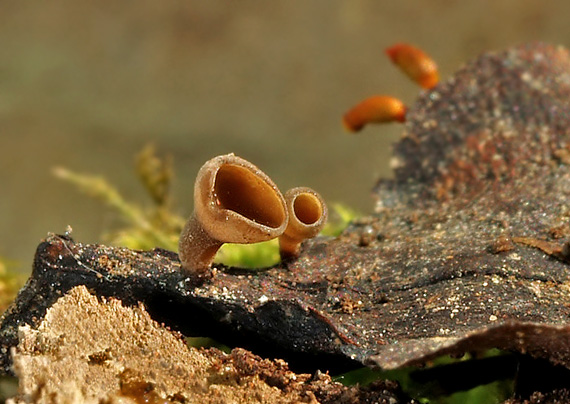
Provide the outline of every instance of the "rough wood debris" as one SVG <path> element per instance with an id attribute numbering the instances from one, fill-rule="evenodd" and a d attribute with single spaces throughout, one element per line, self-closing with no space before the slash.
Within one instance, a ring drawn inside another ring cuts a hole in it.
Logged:
<path id="1" fill-rule="evenodd" d="M 348 388 L 334 382 L 325 374 L 296 374 L 289 370 L 285 362 L 264 360 L 242 349 L 235 349 L 229 356 L 216 349 L 189 349 L 182 338 L 153 321 L 142 306 L 126 307 L 114 299 L 97 300 L 83 285 L 72 289 L 52 306 L 37 329 L 26 326 L 20 327 L 20 343 L 14 351 L 14 368 L 20 380 L 20 397 L 9 400 L 9 404 L 40 403 L 156 403 L 348 403 L 364 400 L 381 403 L 400 403 L 399 396 L 388 390 L 396 390 L 397 384 L 384 381 L 366 389 Z"/>
<path id="2" fill-rule="evenodd" d="M 570 55 L 566 49 L 535 42 L 498 53 L 486 53 L 431 90 L 422 93 L 408 112 L 403 138 L 395 147 L 394 180 L 380 180 L 375 189 L 377 205 L 374 215 L 357 220 L 337 239 L 322 238 L 306 243 L 299 259 L 254 272 L 217 266 L 211 279 L 184 279 L 175 253 L 159 250 L 146 252 L 77 243 L 65 236 L 51 236 L 38 247 L 32 277 L 4 318 L 0 329 L 2 366 L 8 372 L 11 361 L 8 350 L 18 344 L 18 325 L 37 326 L 55 300 L 76 285 L 85 285 L 98 296 L 116 297 L 127 304 L 143 303 L 155 320 L 161 321 L 186 335 L 205 335 L 270 356 L 286 358 L 297 368 L 343 370 L 359 364 L 391 369 L 425 362 L 441 355 L 498 348 L 528 354 L 570 368 L 570 198 Z"/>

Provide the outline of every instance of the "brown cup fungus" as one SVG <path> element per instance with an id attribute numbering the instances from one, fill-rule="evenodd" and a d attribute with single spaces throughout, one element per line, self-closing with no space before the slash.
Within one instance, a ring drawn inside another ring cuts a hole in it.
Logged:
<path id="1" fill-rule="evenodd" d="M 279 237 L 280 253 L 282 259 L 299 257 L 301 243 L 306 239 L 315 237 L 320 232 L 326 221 L 327 217 L 327 207 L 320 195 L 310 188 L 304 187 L 298 187 L 290 190 L 285 193 L 285 199 L 289 215 L 289 221 L 284 233 Z"/>
<path id="2" fill-rule="evenodd" d="M 216 253 L 223 243 L 254 243 L 269 240 L 279 236 L 285 231 L 288 221 L 287 207 L 283 196 L 277 187 L 269 177 L 253 164 L 233 154 L 216 156 L 204 164 L 199 171 L 195 182 L 194 195 L 194 211 L 181 233 L 179 244 L 179 255 L 182 267 L 187 273 L 195 275 L 204 274 L 210 268 Z"/>

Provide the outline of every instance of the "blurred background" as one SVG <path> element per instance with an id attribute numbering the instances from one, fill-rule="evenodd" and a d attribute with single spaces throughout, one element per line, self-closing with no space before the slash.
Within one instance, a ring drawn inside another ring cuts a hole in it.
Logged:
<path id="1" fill-rule="evenodd" d="M 346 109 L 371 94 L 392 94 L 411 104 L 420 90 L 392 65 L 382 51 L 394 42 L 407 41 L 424 49 L 436 59 L 443 79 L 484 50 L 499 50 L 525 41 L 540 40 L 570 46 L 570 1 L 507 0 L 499 1 L 416 0 L 317 0 L 309 2 L 213 1 L 99 1 L 75 0 L 71 2 L 1 2 L 0 13 L 0 256 L 16 261 L 22 271 L 29 271 L 36 246 L 48 231 L 63 233 L 68 224 L 73 227 L 76 241 L 101 242 L 101 233 L 116 226 L 119 218 L 115 212 L 52 176 L 53 166 L 63 166 L 76 171 L 104 176 L 130 200 L 151 204 L 134 172 L 133 159 L 146 143 L 153 142 L 161 153 L 173 155 L 175 174 L 173 189 L 176 211 L 186 217 L 192 210 L 191 193 L 196 172 L 208 158 L 231 151 L 255 163 L 283 189 L 301 185 L 313 187 L 330 202 L 342 202 L 366 214 L 372 210 L 371 188 L 379 177 L 389 177 L 390 145 L 397 140 L 403 128 L 397 124 L 371 127 L 354 136 L 345 132 L 339 120 Z"/>

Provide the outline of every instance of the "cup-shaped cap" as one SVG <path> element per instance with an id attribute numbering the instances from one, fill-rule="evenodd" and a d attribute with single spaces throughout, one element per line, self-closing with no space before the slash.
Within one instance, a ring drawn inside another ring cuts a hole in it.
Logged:
<path id="1" fill-rule="evenodd" d="M 285 200 L 278 188 L 268 176 L 253 164 L 233 154 L 228 154 L 215 157 L 204 164 L 197 175 L 194 191 L 194 213 L 205 231 L 213 238 L 222 243 L 253 243 L 267 240 L 277 237 L 283 233 L 288 223 L 288 216 Z"/>
<path id="2" fill-rule="evenodd" d="M 326 221 L 328 213 L 325 202 L 319 194 L 310 188 L 304 187 L 299 187 L 288 190 L 285 194 L 285 198 L 289 215 L 289 223 L 284 233 L 280 238 L 280 249 L 282 257 L 297 256 L 299 252 L 301 242 L 306 239 L 314 237 L 321 231 Z"/>

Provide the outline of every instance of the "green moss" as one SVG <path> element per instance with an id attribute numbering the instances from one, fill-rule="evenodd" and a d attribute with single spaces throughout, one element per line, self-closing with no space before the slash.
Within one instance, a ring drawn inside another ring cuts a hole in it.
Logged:
<path id="1" fill-rule="evenodd" d="M 111 185 L 107 180 L 101 177 L 77 173 L 67 169 L 59 167 L 52 170 L 55 176 L 74 185 L 89 196 L 99 200 L 116 211 L 122 220 L 123 226 L 116 230 L 103 235 L 104 239 L 111 244 L 123 246 L 135 249 L 150 249 L 158 247 L 176 251 L 178 238 L 185 220 L 171 210 L 169 188 L 173 175 L 169 158 L 161 159 L 157 157 L 152 146 L 146 146 L 136 159 L 137 173 L 146 190 L 148 195 L 152 200 L 150 209 L 143 209 L 141 205 L 135 202 L 127 201 L 116 188 Z"/>
<path id="2" fill-rule="evenodd" d="M 277 238 L 269 241 L 252 244 L 224 244 L 218 252 L 215 258 L 215 262 L 219 262 L 229 266 L 245 268 L 262 268 L 271 266 L 277 264 L 280 260 L 278 242 Z"/>
<path id="3" fill-rule="evenodd" d="M 25 282 L 25 276 L 15 271 L 16 263 L 0 257 L 0 314 L 3 313 L 15 298 L 19 290 Z"/>
<path id="4" fill-rule="evenodd" d="M 185 341 L 188 346 L 195 348 L 210 348 L 214 347 L 224 352 L 229 354 L 231 352 L 231 348 L 211 338 L 205 337 L 185 337 Z"/>
<path id="5" fill-rule="evenodd" d="M 443 387 L 438 384 L 438 380 L 433 380 L 429 382 L 420 383 L 415 375 L 438 367 L 449 366 L 462 362 L 506 355 L 510 355 L 497 349 L 492 349 L 476 358 L 469 354 L 464 355 L 460 360 L 444 356 L 435 360 L 428 364 L 424 370 L 413 367 L 385 371 L 363 368 L 337 376 L 335 380 L 347 385 L 361 385 L 365 386 L 377 380 L 394 380 L 398 382 L 405 393 L 422 403 L 437 404 L 490 404 L 502 402 L 513 394 L 514 386 L 514 373 L 511 377 L 476 386 L 468 390 L 448 393 Z M 466 374 L 465 377 L 473 377 L 473 375 Z"/>
<path id="6" fill-rule="evenodd" d="M 478 386 L 470 390 L 463 392 L 458 392 L 449 396 L 440 398 L 438 401 L 431 401 L 440 404 L 496 404 L 504 402 L 507 398 L 511 397 L 514 387 L 514 381 L 512 380 L 500 380 L 487 384 Z"/>
<path id="7" fill-rule="evenodd" d="M 360 216 L 360 214 L 351 208 L 343 204 L 339 203 L 333 203 L 329 208 L 329 218 L 323 229 L 322 234 L 327 236 L 331 236 L 335 237 L 341 234 L 344 229 L 348 226 L 350 222 Z"/>

